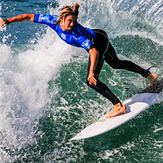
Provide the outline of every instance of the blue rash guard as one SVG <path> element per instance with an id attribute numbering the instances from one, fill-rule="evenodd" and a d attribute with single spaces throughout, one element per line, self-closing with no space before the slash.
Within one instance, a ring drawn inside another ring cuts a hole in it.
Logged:
<path id="1" fill-rule="evenodd" d="M 94 31 L 88 28 L 84 27 L 78 23 L 75 25 L 71 31 L 63 31 L 60 26 L 60 24 L 55 25 L 53 24 L 57 21 L 58 15 L 48 15 L 36 14 L 35 17 L 34 22 L 39 23 L 46 24 L 52 28 L 58 35 L 62 40 L 69 44 L 73 46 L 80 47 L 84 48 L 85 50 L 89 51 L 91 46 L 93 45 L 93 39 L 96 37 Z"/>

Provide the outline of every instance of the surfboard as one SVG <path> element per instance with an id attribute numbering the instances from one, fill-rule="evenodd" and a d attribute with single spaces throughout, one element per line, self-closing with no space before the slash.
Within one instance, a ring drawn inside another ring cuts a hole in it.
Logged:
<path id="1" fill-rule="evenodd" d="M 153 85 L 154 86 L 148 87 L 141 92 L 128 99 L 123 102 L 124 103 L 126 107 L 126 111 L 122 114 L 112 118 L 105 118 L 105 116 L 101 118 L 84 129 L 82 131 L 72 138 L 69 140 L 77 140 L 89 138 L 105 133 L 114 129 L 118 127 L 132 119 L 143 111 L 147 109 L 152 105 L 156 103 L 156 102 L 160 95 L 161 96 L 163 88 L 163 79 L 162 79 L 158 81 Z"/>

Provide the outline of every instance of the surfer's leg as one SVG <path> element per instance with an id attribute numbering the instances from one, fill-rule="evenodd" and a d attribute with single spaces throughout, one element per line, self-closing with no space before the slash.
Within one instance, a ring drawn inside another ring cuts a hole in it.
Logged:
<path id="1" fill-rule="evenodd" d="M 105 97 L 110 100 L 113 104 L 114 105 L 120 102 L 120 101 L 110 90 L 107 86 L 100 81 L 98 79 L 99 75 L 103 65 L 104 61 L 104 55 L 107 50 L 108 46 L 108 40 L 107 36 L 104 31 L 96 29 L 95 31 L 94 29 L 94 31 L 96 35 L 96 40 L 94 42 L 95 46 L 99 53 L 97 64 L 94 72 L 94 76 L 97 81 L 97 83 L 95 86 L 94 84 L 90 85 L 87 79 L 86 80 L 88 86 L 92 88 Z M 89 59 L 87 71 L 87 78 L 88 78 L 90 67 L 90 57 Z"/>
<path id="2" fill-rule="evenodd" d="M 108 39 L 107 35 L 104 31 L 100 30 L 94 30 L 94 31 L 96 34 L 96 39 L 94 41 L 95 46 L 99 53 L 98 61 L 96 67 L 94 74 L 95 79 L 96 77 L 97 83 L 95 86 L 94 84 L 90 85 L 87 79 L 86 80 L 88 86 L 92 88 L 105 97 L 110 101 L 113 103 L 114 107 L 110 113 L 107 117 L 107 118 L 116 116 L 117 115 L 125 111 L 126 109 L 125 107 L 120 101 L 111 91 L 105 84 L 98 80 L 99 74 L 102 68 L 104 60 L 105 53 L 107 52 L 109 42 Z M 87 72 L 87 78 L 88 78 L 90 66 L 90 57 L 89 60 Z M 120 107 L 119 105 L 120 103 Z"/>
<path id="3" fill-rule="evenodd" d="M 114 104 L 112 105 L 115 105 L 119 103 L 121 103 L 119 99 L 115 96 L 105 84 L 98 80 L 97 79 L 97 83 L 96 85 L 92 84 L 91 86 L 87 80 L 87 85 L 98 92 L 99 93 L 105 97 L 110 101 Z"/>
<path id="4" fill-rule="evenodd" d="M 109 44 L 108 50 L 106 54 L 105 55 L 105 60 L 112 68 L 119 69 L 125 69 L 129 71 L 135 72 L 142 75 L 143 77 L 147 78 L 150 84 L 148 85 L 151 86 L 156 82 L 156 81 L 158 77 L 158 75 L 156 74 L 151 73 L 149 70 L 150 69 L 144 69 L 141 67 L 130 61 L 126 60 L 120 60 L 117 56 L 115 51 L 111 44 Z"/>
<path id="5" fill-rule="evenodd" d="M 98 92 L 99 93 L 105 97 L 110 101 L 111 101 L 114 106 L 112 110 L 106 115 L 106 118 L 111 118 L 116 116 L 126 111 L 126 109 L 125 105 L 121 103 L 119 99 L 113 94 L 107 86 L 98 80 L 97 79 L 97 84 L 95 85 L 92 84 L 91 86 L 87 80 L 87 85 Z"/>
<path id="6" fill-rule="evenodd" d="M 105 56 L 105 60 L 112 68 L 119 69 L 125 69 L 129 71 L 135 72 L 142 75 L 144 77 L 148 77 L 150 73 L 150 72 L 147 68 L 147 70 L 144 69 L 132 62 L 127 60 L 120 60 L 117 56 L 115 51 L 111 44 L 109 44 L 108 50 Z"/>
<path id="7" fill-rule="evenodd" d="M 90 57 L 89 60 L 87 72 L 87 76 L 86 81 L 88 86 L 95 90 L 99 93 L 105 97 L 110 101 L 111 101 L 114 106 L 114 107 L 111 112 L 107 115 L 107 118 L 111 117 L 110 118 L 115 116 L 125 111 L 126 110 L 125 107 L 120 101 L 111 91 L 105 84 L 98 80 L 99 74 L 101 70 L 104 60 L 103 56 L 101 55 L 99 55 L 98 62 L 95 70 L 94 77 L 96 78 L 97 82 L 97 83 L 95 86 L 94 84 L 90 85 L 87 79 L 89 74 L 90 64 Z"/>

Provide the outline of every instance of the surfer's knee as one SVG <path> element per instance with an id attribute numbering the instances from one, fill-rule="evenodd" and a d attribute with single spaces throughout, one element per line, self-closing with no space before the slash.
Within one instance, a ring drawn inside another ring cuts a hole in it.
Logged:
<path id="1" fill-rule="evenodd" d="M 122 68 L 121 63 L 119 60 L 113 60 L 112 62 L 108 62 L 109 65 L 114 69 L 121 69 Z"/>

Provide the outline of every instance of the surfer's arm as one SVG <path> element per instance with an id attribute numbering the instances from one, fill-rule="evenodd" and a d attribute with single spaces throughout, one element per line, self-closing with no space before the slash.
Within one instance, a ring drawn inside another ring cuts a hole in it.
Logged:
<path id="1" fill-rule="evenodd" d="M 81 48 L 82 46 L 90 55 L 90 65 L 89 72 L 87 80 L 91 86 L 92 84 L 96 85 L 97 84 L 97 80 L 94 77 L 94 72 L 97 64 L 99 52 L 97 51 L 95 47 L 90 40 L 84 37 L 85 36 L 81 36 L 76 40 L 75 40 L 76 37 L 72 37 L 74 38 L 75 41 L 77 41 L 80 46 L 81 44 Z"/>
<path id="2" fill-rule="evenodd" d="M 18 16 L 6 19 L 0 19 L 0 25 L 2 28 L 7 25 L 15 22 L 30 21 L 34 22 L 34 20 L 35 14 L 21 14 L 23 15 L 18 15 Z"/>
<path id="3" fill-rule="evenodd" d="M 97 64 L 99 52 L 94 48 L 93 48 L 89 50 L 90 58 L 90 65 L 89 74 L 87 80 L 88 80 L 90 85 L 94 84 L 95 86 L 97 83 L 97 81 L 94 77 L 94 72 Z"/>

